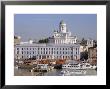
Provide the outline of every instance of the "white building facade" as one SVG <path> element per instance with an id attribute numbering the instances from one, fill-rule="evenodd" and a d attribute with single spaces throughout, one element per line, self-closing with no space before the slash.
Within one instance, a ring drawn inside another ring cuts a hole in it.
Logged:
<path id="1" fill-rule="evenodd" d="M 78 60 L 80 58 L 80 54 L 79 49 L 80 46 L 75 44 L 71 45 L 67 44 L 59 44 L 61 45 L 55 44 L 23 44 L 19 45 L 16 45 L 15 52 L 15 58 L 18 59 L 27 59 L 31 58 L 42 59 L 71 59 Z"/>
<path id="2" fill-rule="evenodd" d="M 36 60 L 45 59 L 63 59 L 78 60 L 80 59 L 80 46 L 81 45 L 77 44 L 76 40 L 77 40 L 76 36 L 71 36 L 71 32 L 68 32 L 67 29 L 66 25 L 64 21 L 61 21 L 59 27 L 60 28 L 59 31 L 55 31 L 54 34 L 53 38 L 49 39 L 49 43 L 44 43 L 40 44 L 38 43 L 23 43 L 15 46 L 15 59 L 24 59 L 35 58 Z"/>

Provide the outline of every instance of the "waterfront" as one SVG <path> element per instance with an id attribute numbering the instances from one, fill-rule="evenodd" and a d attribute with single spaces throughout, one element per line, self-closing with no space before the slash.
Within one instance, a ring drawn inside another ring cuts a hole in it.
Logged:
<path id="1" fill-rule="evenodd" d="M 18 69 L 14 68 L 14 75 L 17 76 L 63 76 L 61 73 L 62 70 L 65 70 L 63 69 L 53 69 L 53 70 L 46 72 L 42 73 L 44 72 L 40 73 L 42 72 L 31 72 L 27 69 Z M 98 71 L 89 69 L 84 71 L 86 71 L 86 74 L 79 74 L 81 75 L 77 74 L 73 74 L 70 76 L 96 76 L 97 74 L 97 72 Z M 69 71 L 71 71 L 70 69 Z"/>

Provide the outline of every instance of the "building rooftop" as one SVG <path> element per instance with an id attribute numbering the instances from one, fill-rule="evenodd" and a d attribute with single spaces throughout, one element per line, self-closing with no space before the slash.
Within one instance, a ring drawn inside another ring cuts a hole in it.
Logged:
<path id="1" fill-rule="evenodd" d="M 29 43 L 25 43 L 23 44 L 19 44 L 15 46 L 20 46 L 18 47 L 23 46 L 40 46 L 44 47 L 49 46 L 47 47 L 51 46 L 55 47 L 58 46 L 56 47 L 60 46 L 64 46 L 62 47 L 67 46 L 65 47 L 70 46 L 81 46 L 78 44 L 59 44 L 49 43 L 45 44 L 47 43 L 35 43 L 31 44 Z"/>

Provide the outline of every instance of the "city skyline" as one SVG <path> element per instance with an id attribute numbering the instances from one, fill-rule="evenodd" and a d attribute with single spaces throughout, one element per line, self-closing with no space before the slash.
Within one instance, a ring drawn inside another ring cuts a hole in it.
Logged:
<path id="1" fill-rule="evenodd" d="M 97 15 L 95 14 L 15 14 L 14 19 L 14 29 L 15 33 L 14 34 L 18 36 L 21 36 L 22 37 L 22 41 L 26 41 L 30 39 L 37 40 L 42 39 L 40 38 L 51 37 L 53 34 L 54 30 L 59 30 L 59 23 L 61 20 L 65 20 L 64 21 L 67 25 L 68 30 L 72 33 L 73 36 L 77 36 L 79 38 L 77 39 L 82 39 L 84 37 L 86 39 L 91 38 L 95 40 L 97 40 Z"/>

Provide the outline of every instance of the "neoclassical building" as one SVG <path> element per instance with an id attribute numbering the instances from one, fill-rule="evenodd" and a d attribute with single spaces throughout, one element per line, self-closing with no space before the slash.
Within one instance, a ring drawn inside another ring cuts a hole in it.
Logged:
<path id="1" fill-rule="evenodd" d="M 49 43 L 32 43 L 32 41 L 30 42 L 24 43 L 22 42 L 21 44 L 17 44 L 15 47 L 15 59 L 24 59 L 35 58 L 36 60 L 45 59 L 66 59 L 79 60 L 80 58 L 80 46 L 81 45 L 77 44 L 77 38 L 76 36 L 72 36 L 71 34 L 72 33 L 68 31 L 67 28 L 66 23 L 63 21 L 61 21 L 59 25 L 59 31 L 54 31 L 53 37 L 51 38 L 49 38 Z"/>
<path id="2" fill-rule="evenodd" d="M 66 23 L 62 20 L 59 25 L 59 30 L 57 31 L 55 30 L 52 38 L 49 39 L 49 42 L 52 43 L 54 42 L 56 44 L 73 44 L 77 42 L 77 37 L 76 36 L 72 36 L 70 31 L 68 31 Z"/>

